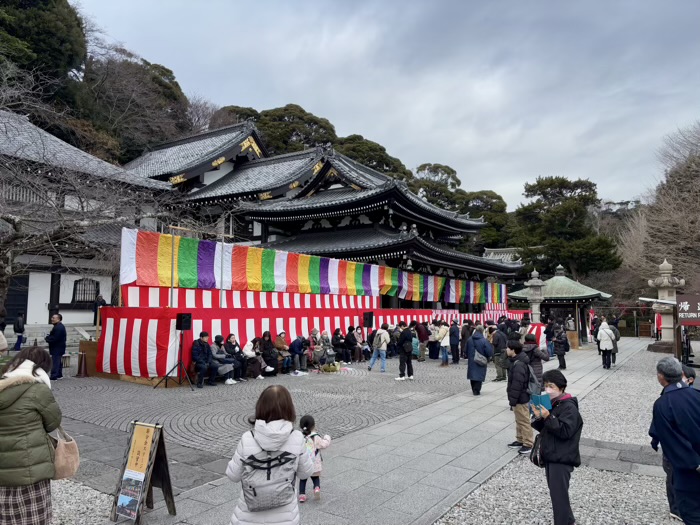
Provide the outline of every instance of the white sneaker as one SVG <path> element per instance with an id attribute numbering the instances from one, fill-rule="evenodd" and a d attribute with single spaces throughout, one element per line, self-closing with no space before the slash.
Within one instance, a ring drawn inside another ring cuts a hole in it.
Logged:
<path id="1" fill-rule="evenodd" d="M 255 378 L 257 379 L 262 380 L 265 378 L 261 375 L 260 375 Z"/>
<path id="2" fill-rule="evenodd" d="M 297 376 L 301 374 L 300 373 L 299 371 L 293 371 L 292 374 L 293 376 Z"/>
<path id="3" fill-rule="evenodd" d="M 398 377 L 394 379 L 397 381 L 404 381 L 407 379 L 404 377 Z"/>
<path id="4" fill-rule="evenodd" d="M 225 381 L 226 386 L 227 385 L 232 385 L 237 383 L 238 382 L 230 378 Z"/>
<path id="5" fill-rule="evenodd" d="M 412 376 L 408 376 L 409 381 L 410 380 L 414 380 L 414 377 Z"/>
<path id="6" fill-rule="evenodd" d="M 275 368 L 268 366 L 265 368 L 265 372 L 273 372 Z"/>

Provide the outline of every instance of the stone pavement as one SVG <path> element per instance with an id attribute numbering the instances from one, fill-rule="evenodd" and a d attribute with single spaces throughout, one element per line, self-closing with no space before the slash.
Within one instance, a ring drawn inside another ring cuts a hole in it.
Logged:
<path id="1" fill-rule="evenodd" d="M 461 499 L 487 480 L 518 455 L 505 446 L 514 438 L 513 415 L 508 408 L 504 383 L 486 383 L 479 398 L 472 396 L 463 378 L 462 393 L 451 395 L 442 393 L 439 401 L 346 435 L 336 440 L 324 456 L 321 502 L 310 500 L 301 506 L 304 524 L 431 524 Z M 198 487 L 181 492 L 176 499 L 178 516 L 169 516 L 161 501 L 142 521 L 147 524 L 223 524 L 229 522 L 240 488 L 222 476 Z M 646 346 L 647 340 L 623 339 L 617 367 L 610 371 L 602 370 L 596 348 L 571 352 L 567 357 L 569 392 L 582 398 L 624 365 Z M 390 388 L 395 396 L 410 400 L 415 394 L 415 382 L 394 383 Z M 583 451 L 608 461 L 597 442 L 587 442 Z M 623 451 L 617 450 L 616 461 L 624 462 Z M 352 412 L 353 395 L 348 393 L 348 407 Z M 373 403 L 380 404 L 389 400 L 377 396 Z M 549 362 L 544 369 L 556 368 L 556 362 Z M 455 367 L 463 373 L 465 367 Z M 318 430 L 327 431 L 322 424 Z M 634 461 L 629 461 L 631 472 Z"/>

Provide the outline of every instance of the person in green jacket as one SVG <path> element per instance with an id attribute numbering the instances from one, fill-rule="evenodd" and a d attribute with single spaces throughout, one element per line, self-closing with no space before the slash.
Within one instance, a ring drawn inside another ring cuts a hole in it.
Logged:
<path id="1" fill-rule="evenodd" d="M 52 366 L 51 356 L 46 350 L 38 347 L 27 347 L 19 352 L 4 368 L 0 380 L 0 525 L 49 525 L 52 511 L 50 481 L 55 475 L 53 446 L 47 434 L 58 428 L 61 422 L 61 411 L 51 391 L 51 384 L 48 374 Z"/>

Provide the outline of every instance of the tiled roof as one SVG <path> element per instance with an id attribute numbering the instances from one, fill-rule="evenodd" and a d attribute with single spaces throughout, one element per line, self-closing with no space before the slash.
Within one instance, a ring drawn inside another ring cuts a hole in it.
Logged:
<path id="1" fill-rule="evenodd" d="M 47 132 L 30 123 L 27 117 L 4 111 L 0 111 L 0 154 L 8 157 L 21 159 L 72 171 L 120 181 L 133 185 L 156 189 L 170 190 L 170 185 L 162 182 L 149 180 L 136 174 L 130 173 L 119 167 L 97 158 L 61 140 Z"/>
<path id="2" fill-rule="evenodd" d="M 249 162 L 229 173 L 220 179 L 199 190 L 191 192 L 188 196 L 188 200 L 199 200 L 219 197 L 240 195 L 263 191 L 289 184 L 296 180 L 299 173 L 312 168 L 317 159 L 317 153 L 315 149 L 307 150 Z"/>
<path id="3" fill-rule="evenodd" d="M 250 135 L 254 128 L 251 123 L 245 122 L 238 124 L 195 135 L 160 145 L 127 164 L 125 168 L 134 173 L 147 177 L 156 177 L 161 175 L 176 174 L 184 172 L 197 166 L 210 159 L 216 158 L 227 149 L 241 142 Z"/>
<path id="4" fill-rule="evenodd" d="M 522 267 L 521 263 L 504 263 L 494 261 L 441 246 L 405 231 L 396 231 L 376 226 L 371 228 L 308 231 L 287 239 L 266 243 L 265 247 L 296 253 L 302 253 L 311 255 L 346 256 L 351 253 L 356 254 L 366 251 L 403 245 L 417 256 L 433 264 L 500 275 L 513 275 Z M 358 258 L 353 255 L 351 259 Z"/>
<path id="5" fill-rule="evenodd" d="M 320 207 L 325 206 L 347 204 L 379 194 L 386 190 L 384 187 L 380 187 L 371 189 L 357 190 L 346 187 L 325 190 L 311 195 L 297 198 L 276 199 L 274 200 L 250 202 L 242 202 L 240 206 L 242 210 L 253 212 L 258 211 L 284 211 L 286 212 L 296 210 L 318 210 L 322 212 Z"/>

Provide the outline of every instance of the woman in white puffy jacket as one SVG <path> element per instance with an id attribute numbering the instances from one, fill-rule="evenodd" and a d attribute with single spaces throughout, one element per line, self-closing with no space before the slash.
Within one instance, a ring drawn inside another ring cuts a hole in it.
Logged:
<path id="1" fill-rule="evenodd" d="M 615 335 L 613 331 L 609 326 L 607 322 L 603 322 L 600 326 L 598 330 L 597 338 L 599 342 L 599 347 L 602 352 L 602 356 L 603 368 L 610 369 L 612 352 L 615 345 Z"/>
<path id="2" fill-rule="evenodd" d="M 301 432 L 293 429 L 296 418 L 294 405 L 289 391 L 281 385 L 271 385 L 263 391 L 256 404 L 255 419 L 251 419 L 254 429 L 243 434 L 232 459 L 227 466 L 226 476 L 234 482 L 241 482 L 245 473 L 243 461 L 263 451 L 278 452 L 286 452 L 296 456 L 294 466 L 298 479 L 308 479 L 314 472 L 313 461 L 306 451 L 305 439 Z M 253 512 L 249 510 L 242 493 L 231 518 L 231 525 L 275 524 L 284 525 L 296 525 L 300 524 L 298 501 L 296 491 L 294 498 L 287 504 L 273 509 Z M 293 483 L 295 491 L 297 483 Z"/>

